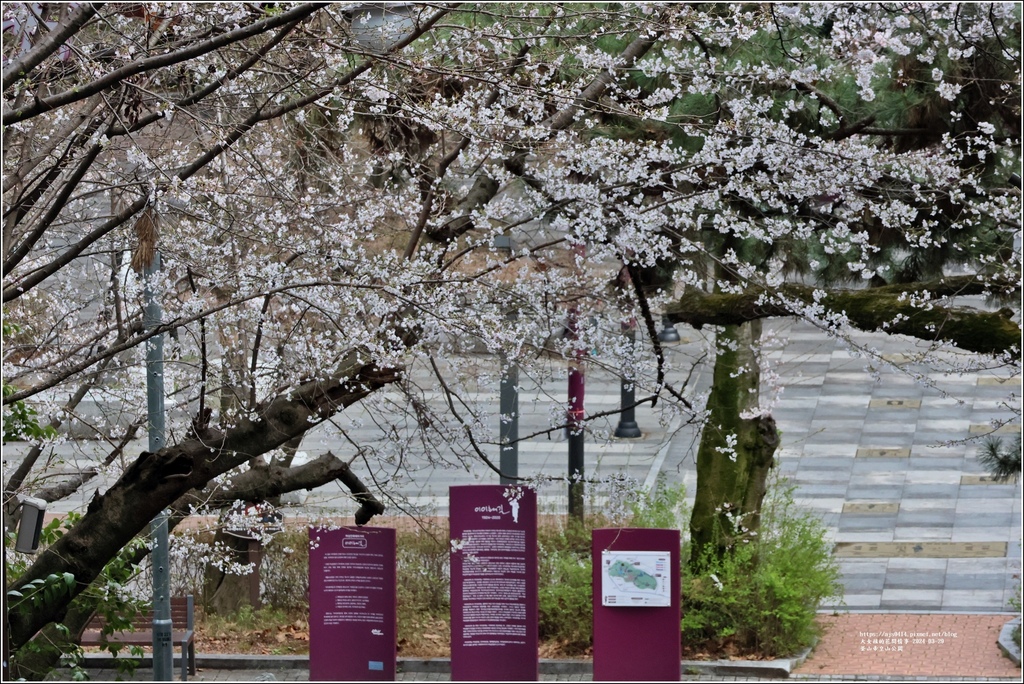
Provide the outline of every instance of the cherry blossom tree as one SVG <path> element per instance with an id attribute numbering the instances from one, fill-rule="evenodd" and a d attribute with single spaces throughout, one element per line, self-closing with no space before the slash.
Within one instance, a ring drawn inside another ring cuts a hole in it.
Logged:
<path id="1" fill-rule="evenodd" d="M 52 441 L 42 440 L 5 481 L 5 499 L 28 490 L 54 500 L 101 473 L 117 476 L 74 525 L 10 586 L 15 590 L 70 572 L 74 589 L 32 611 L 8 614 L 12 647 L 56 635 L 54 624 L 81 625 L 98 572 L 166 506 L 182 517 L 201 506 L 223 507 L 340 479 L 351 489 L 362 522 L 380 511 L 388 490 L 368 480 L 376 463 L 397 462 L 412 443 L 438 461 L 489 460 L 497 429 L 468 395 L 481 379 L 458 349 L 469 341 L 538 378 L 583 351 L 600 348 L 600 362 L 637 380 L 640 398 L 707 421 L 699 458 L 698 498 L 755 515 L 776 438 L 768 407 L 758 402 L 757 321 L 766 316 L 798 316 L 841 338 L 852 328 L 881 329 L 976 350 L 979 364 L 1019 365 L 1019 324 L 1003 309 L 966 308 L 953 297 L 978 294 L 1013 298 L 1020 284 L 1019 8 L 1012 4 L 582 5 L 409 5 L 299 4 L 8 4 L 4 7 L 4 318 L 17 328 L 4 341 L 4 408 L 29 405 L 59 433 L 86 396 L 120 412 L 91 426 L 110 446 L 103 464 L 49 486 L 33 480 Z M 707 406 L 668 382 L 652 313 L 667 310 L 675 320 L 718 328 L 715 388 Z M 379 411 L 391 445 L 294 464 L 289 458 L 312 427 L 338 420 L 355 403 L 382 401 L 383 389 L 405 393 L 398 412 Z M 153 453 L 125 453 L 144 421 L 144 342 L 157 334 L 169 335 L 165 373 L 171 419 L 166 447 Z M 144 268 L 159 252 L 163 269 L 148 281 L 165 311 L 160 327 L 143 327 Z M 448 410 L 431 408 L 409 371 L 415 366 L 433 369 Z M 633 318 L 644 325 L 654 350 L 638 358 L 619 330 Z M 568 338 L 559 333 L 571 308 L 579 320 L 607 321 Z M 705 513 L 693 521 L 695 539 L 715 522 Z M 497 249 L 495 238 L 513 238 L 513 250 Z M 715 483 L 750 482 L 728 492 Z"/>

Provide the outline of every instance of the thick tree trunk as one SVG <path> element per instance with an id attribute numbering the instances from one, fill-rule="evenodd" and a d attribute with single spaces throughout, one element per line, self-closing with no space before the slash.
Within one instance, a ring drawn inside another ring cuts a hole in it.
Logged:
<path id="1" fill-rule="evenodd" d="M 62 654 L 71 652 L 80 641 L 83 633 L 96 608 L 97 600 L 94 596 L 80 595 L 69 607 L 62 624 L 65 629 L 59 629 L 56 624 L 48 624 L 34 640 L 36 648 L 22 649 L 11 660 L 11 679 L 22 679 L 34 681 L 43 680 L 57 665 Z"/>
<path id="2" fill-rule="evenodd" d="M 211 479 L 283 444 L 377 389 L 398 379 L 400 373 L 394 369 L 380 369 L 360 362 L 366 355 L 357 350 L 350 353 L 333 379 L 310 382 L 286 396 L 281 396 L 262 409 L 259 420 L 240 419 L 237 425 L 224 432 L 208 430 L 202 435 L 165 448 L 155 453 L 144 452 L 105 493 L 94 497 L 81 521 L 45 552 L 11 588 L 18 589 L 33 580 L 70 571 L 76 578 L 75 597 L 93 582 L 104 566 L 122 547 L 143 530 L 157 513 L 191 490 L 204 487 Z M 29 614 L 10 614 L 10 644 L 15 649 L 23 645 L 48 623 L 61 620 L 67 609 L 67 600 L 43 606 Z"/>
<path id="3" fill-rule="evenodd" d="M 242 574 L 227 572 L 222 566 L 208 565 L 204 575 L 204 591 L 203 604 L 204 610 L 212 614 L 228 616 L 237 613 L 243 606 L 250 606 L 254 609 L 260 607 L 259 592 L 259 550 L 253 548 L 257 541 L 238 537 L 219 528 L 213 541 L 226 549 L 230 561 L 240 565 L 255 564 L 250 573 Z"/>
<path id="4" fill-rule="evenodd" d="M 696 564 L 701 556 L 710 548 L 719 556 L 723 555 L 748 532 L 757 530 L 760 520 L 760 507 L 766 492 L 766 484 L 779 440 L 774 420 L 768 415 L 745 419 L 741 415 L 757 407 L 760 372 L 754 348 L 760 337 L 760 321 L 728 326 L 717 335 L 717 351 L 712 388 L 708 403 L 708 415 L 697 456 L 697 490 L 690 524 L 691 542 L 691 564 Z"/>

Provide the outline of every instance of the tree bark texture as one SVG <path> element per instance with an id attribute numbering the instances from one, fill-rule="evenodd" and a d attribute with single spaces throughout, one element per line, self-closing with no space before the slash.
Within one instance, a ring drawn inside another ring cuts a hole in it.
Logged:
<path id="1" fill-rule="evenodd" d="M 71 652 L 80 641 L 83 633 L 96 609 L 97 600 L 94 596 L 80 595 L 69 605 L 62 623 L 67 631 L 62 630 L 52 623 L 45 626 L 39 633 L 35 641 L 39 648 L 21 650 L 10 660 L 12 678 L 34 681 L 43 680 L 57 665 L 62 654 Z"/>
<path id="2" fill-rule="evenodd" d="M 259 591 L 260 563 L 262 559 L 262 552 L 256 540 L 242 538 L 231 534 L 220 528 L 214 536 L 214 543 L 223 545 L 231 561 L 243 565 L 253 562 L 254 566 L 249 574 L 242 575 L 227 572 L 223 569 L 212 564 L 207 566 L 204 578 L 204 595 L 202 602 L 204 609 L 211 614 L 228 616 L 237 613 L 243 606 L 250 606 L 255 609 L 260 607 Z"/>
<path id="3" fill-rule="evenodd" d="M 697 488 L 690 526 L 691 540 L 691 564 L 696 566 L 702 554 L 711 550 L 720 557 L 744 534 L 737 522 L 750 531 L 756 531 L 760 521 L 760 507 L 766 492 L 766 483 L 779 442 L 779 436 L 773 419 L 766 415 L 755 418 L 742 418 L 741 414 L 757 407 L 760 373 L 754 348 L 760 337 L 760 322 L 756 320 L 743 324 L 726 326 L 717 336 L 717 352 L 711 392 L 708 401 L 708 414 L 697 456 Z"/>
<path id="4" fill-rule="evenodd" d="M 1021 353 L 1021 328 L 1011 317 L 1015 314 L 1009 307 L 992 312 L 962 307 L 913 305 L 908 296 L 928 292 L 933 297 L 988 294 L 990 289 L 973 277 L 958 277 L 936 282 L 886 286 L 859 290 L 828 290 L 818 301 L 827 310 L 844 313 L 852 326 L 860 330 L 902 334 L 930 341 L 945 341 L 967 351 L 997 355 L 1005 353 L 1019 361 Z M 790 284 L 781 287 L 777 295 L 759 288 L 736 294 L 709 294 L 694 290 L 686 293 L 668 308 L 667 315 L 672 322 L 684 322 L 698 329 L 704 325 L 733 325 L 764 318 L 800 315 L 797 306 L 814 303 L 814 287 Z"/>

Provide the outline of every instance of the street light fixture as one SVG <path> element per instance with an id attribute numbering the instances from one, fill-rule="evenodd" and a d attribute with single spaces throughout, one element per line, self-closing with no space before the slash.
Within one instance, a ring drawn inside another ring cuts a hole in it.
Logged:
<path id="1" fill-rule="evenodd" d="M 657 334 L 659 341 L 664 342 L 678 342 L 682 339 L 667 314 L 662 314 L 662 321 L 663 329 Z"/>

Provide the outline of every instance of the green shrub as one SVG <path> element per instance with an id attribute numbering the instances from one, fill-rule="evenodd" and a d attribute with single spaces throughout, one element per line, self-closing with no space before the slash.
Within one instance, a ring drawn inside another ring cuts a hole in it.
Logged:
<path id="1" fill-rule="evenodd" d="M 638 496 L 634 496 L 631 502 L 629 526 L 639 528 L 674 529 L 686 529 L 689 517 L 689 508 L 685 502 L 685 487 L 681 484 L 669 487 L 663 474 L 659 474 L 654 491 L 645 490 Z"/>
<path id="2" fill-rule="evenodd" d="M 767 656 L 790 655 L 809 645 L 817 633 L 816 612 L 820 603 L 842 595 L 838 568 L 825 537 L 825 527 L 817 518 L 796 510 L 791 488 L 776 482 L 763 505 L 760 535 L 738 545 L 723 558 L 718 558 L 710 548 L 694 567 L 683 565 L 683 643 L 732 644 L 741 651 L 754 651 Z"/>
<path id="3" fill-rule="evenodd" d="M 400 611 L 425 612 L 432 615 L 448 614 L 450 603 L 450 555 L 447 530 L 439 525 L 399 532 L 397 543 L 398 602 Z"/>
<path id="4" fill-rule="evenodd" d="M 410 650 L 429 656 L 446 656 L 449 639 L 450 579 L 450 554 L 447 529 L 443 525 L 430 524 L 410 530 L 399 530 L 397 537 L 398 648 L 401 653 Z"/>
<path id="5" fill-rule="evenodd" d="M 307 528 L 287 528 L 275 534 L 263 550 L 263 559 L 260 567 L 261 599 L 264 605 L 287 611 L 308 609 L 309 573 L 309 540 Z"/>
<path id="6" fill-rule="evenodd" d="M 594 526 L 592 519 L 584 523 L 572 521 L 565 525 L 548 526 L 538 530 L 538 624 L 540 640 L 558 642 L 567 655 L 583 655 L 592 646 L 592 566 L 590 533 Z"/>

